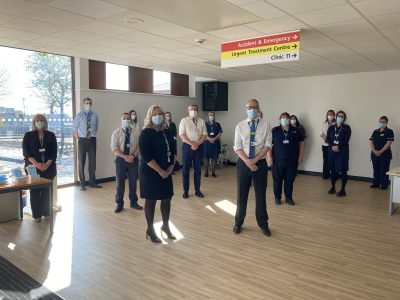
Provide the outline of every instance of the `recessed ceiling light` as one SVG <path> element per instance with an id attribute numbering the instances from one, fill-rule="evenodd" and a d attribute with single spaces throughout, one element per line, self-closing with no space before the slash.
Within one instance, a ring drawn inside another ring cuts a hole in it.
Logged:
<path id="1" fill-rule="evenodd" d="M 129 18 L 125 19 L 125 22 L 131 24 L 137 24 L 144 23 L 144 20 L 139 18 Z"/>

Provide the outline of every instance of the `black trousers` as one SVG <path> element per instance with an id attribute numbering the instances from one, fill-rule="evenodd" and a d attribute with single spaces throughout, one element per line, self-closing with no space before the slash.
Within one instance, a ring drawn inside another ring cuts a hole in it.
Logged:
<path id="1" fill-rule="evenodd" d="M 251 171 L 240 157 L 237 162 L 237 208 L 235 218 L 235 224 L 239 226 L 243 225 L 246 214 L 247 208 L 248 196 L 251 183 L 252 181 L 254 186 L 256 206 L 255 207 L 255 213 L 257 222 L 259 227 L 264 228 L 268 225 L 268 217 L 266 203 L 267 178 L 268 170 L 267 164 L 265 158 L 257 162 L 258 170 L 255 172 Z"/>
<path id="2" fill-rule="evenodd" d="M 30 192 L 30 200 L 32 213 L 32 217 L 36 219 L 36 218 L 47 217 L 45 216 L 50 216 L 50 211 L 49 196 L 50 198 L 49 189 L 47 188 L 41 188 L 37 189 L 31 189 Z"/>
<path id="3" fill-rule="evenodd" d="M 95 182 L 96 159 L 96 137 L 89 138 L 91 139 L 79 137 L 78 142 L 78 161 L 79 179 L 81 185 L 85 185 L 85 172 L 86 154 L 88 154 L 89 166 L 88 165 L 89 177 L 89 184 L 94 186 Z"/>
<path id="4" fill-rule="evenodd" d="M 127 163 L 124 159 L 120 157 L 116 157 L 115 163 L 116 167 L 116 202 L 119 207 L 123 207 L 124 203 L 125 183 L 127 177 L 129 185 L 129 197 L 131 206 L 137 204 L 138 200 L 137 191 L 138 169 L 139 164 L 137 159 L 132 163 Z"/>
<path id="5" fill-rule="evenodd" d="M 286 200 L 291 200 L 293 192 L 293 185 L 297 172 L 297 167 L 298 165 L 296 160 L 274 160 L 272 167 L 272 174 L 274 186 L 274 192 L 275 198 L 280 200 L 281 198 L 283 183 L 284 185 L 284 192 Z"/>
<path id="6" fill-rule="evenodd" d="M 371 160 L 372 160 L 373 168 L 373 182 L 372 180 L 373 185 L 377 186 L 381 186 L 383 188 L 387 188 L 389 183 L 389 176 L 385 174 L 389 171 L 391 159 L 373 156 Z"/>
<path id="7" fill-rule="evenodd" d="M 329 146 L 322 146 L 323 158 L 323 177 L 324 179 L 328 179 L 330 176 L 330 174 L 328 162 L 328 154 Z"/>

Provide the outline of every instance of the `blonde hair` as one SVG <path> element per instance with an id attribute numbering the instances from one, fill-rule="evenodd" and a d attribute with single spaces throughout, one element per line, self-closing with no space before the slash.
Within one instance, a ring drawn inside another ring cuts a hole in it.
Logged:
<path id="1" fill-rule="evenodd" d="M 163 116 L 164 116 L 164 110 L 158 105 L 152 105 L 148 110 L 146 116 L 144 120 L 144 129 L 147 128 L 155 128 L 152 122 L 152 118 L 153 112 L 155 109 L 159 109 L 161 112 Z M 164 117 L 161 128 L 164 129 L 168 128 L 167 127 L 166 118 Z"/>
<path id="2" fill-rule="evenodd" d="M 32 131 L 36 131 L 37 129 L 35 125 L 35 122 L 38 121 L 43 121 L 44 123 L 43 131 L 44 130 L 48 130 L 48 123 L 45 115 L 43 114 L 35 114 L 32 119 L 31 129 Z"/>

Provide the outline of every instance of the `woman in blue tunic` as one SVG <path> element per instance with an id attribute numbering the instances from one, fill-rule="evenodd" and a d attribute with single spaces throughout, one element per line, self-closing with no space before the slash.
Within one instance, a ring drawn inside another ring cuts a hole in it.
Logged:
<path id="1" fill-rule="evenodd" d="M 372 183 L 371 188 L 380 188 L 384 190 L 388 189 L 389 177 L 385 174 L 389 171 L 390 163 L 392 158 L 391 145 L 394 140 L 394 135 L 393 130 L 387 127 L 388 122 L 388 118 L 386 116 L 382 116 L 379 120 L 379 128 L 373 131 L 370 139 L 371 157 L 372 162 L 373 166 L 373 179 Z"/>
<path id="2" fill-rule="evenodd" d="M 164 118 L 164 113 L 160 106 L 152 105 L 148 111 L 144 123 L 144 128 L 141 133 L 139 139 L 139 147 L 141 155 L 141 160 L 139 168 L 140 190 L 141 198 L 145 198 L 145 215 L 147 223 L 146 238 L 150 238 L 152 242 L 161 243 L 161 241 L 156 234 L 153 226 L 155 207 L 157 200 L 161 200 L 161 212 L 163 223 L 161 231 L 165 233 L 169 239 L 177 239 L 170 230 L 169 225 L 169 220 L 171 204 L 171 200 L 173 195 L 173 183 L 171 175 L 173 171 L 174 163 L 174 141 Z"/>
<path id="3" fill-rule="evenodd" d="M 328 128 L 327 137 L 327 142 L 329 146 L 329 154 L 328 152 L 329 166 L 332 188 L 327 192 L 330 194 L 336 194 L 336 182 L 338 178 L 340 172 L 341 176 L 342 184 L 341 189 L 336 195 L 340 197 L 346 196 L 345 188 L 348 180 L 348 176 L 347 172 L 349 168 L 349 142 L 351 135 L 351 129 L 349 125 L 345 124 L 347 117 L 345 111 L 338 111 L 336 115 L 336 122 Z"/>
<path id="4" fill-rule="evenodd" d="M 217 177 L 215 172 L 217 159 L 221 150 L 221 145 L 220 138 L 223 132 L 221 126 L 218 122 L 215 122 L 215 112 L 208 112 L 208 120 L 206 123 L 207 132 L 208 136 L 206 140 L 203 145 L 203 154 L 205 169 L 205 177 L 208 177 L 209 175 L 208 171 L 210 158 L 211 160 L 212 177 Z"/>

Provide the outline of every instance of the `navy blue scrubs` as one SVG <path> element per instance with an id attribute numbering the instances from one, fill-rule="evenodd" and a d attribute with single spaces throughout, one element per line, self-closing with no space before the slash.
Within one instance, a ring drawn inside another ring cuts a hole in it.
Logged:
<path id="1" fill-rule="evenodd" d="M 327 135 L 327 140 L 326 140 L 329 145 L 329 150 L 328 155 L 329 163 L 328 163 L 331 174 L 335 174 L 342 173 L 342 175 L 348 171 L 349 167 L 349 142 L 351 135 L 351 130 L 350 126 L 346 124 L 341 124 L 338 128 L 335 123 L 328 128 Z M 332 149 L 333 146 L 338 146 L 340 152 L 333 152 Z"/>
<path id="2" fill-rule="evenodd" d="M 296 127 L 289 127 L 288 131 L 283 130 L 282 126 L 277 126 L 272 129 L 272 153 L 273 157 L 272 174 L 274 185 L 274 191 L 275 199 L 281 200 L 282 188 L 284 181 L 284 190 L 286 201 L 293 200 L 292 196 L 293 190 L 293 183 L 295 179 L 297 171 L 299 154 L 299 149 L 300 143 L 304 141 L 303 135 Z"/>
<path id="3" fill-rule="evenodd" d="M 388 186 L 389 180 L 389 176 L 385 174 L 389 171 L 390 163 L 392 156 L 392 152 L 390 147 L 383 152 L 381 156 L 376 156 L 371 150 L 371 158 L 373 166 L 373 179 L 372 183 L 374 187 L 379 187 L 386 189 Z M 379 151 L 383 148 L 388 141 L 394 141 L 394 134 L 392 129 L 386 128 L 381 131 L 381 129 L 374 130 L 371 136 L 370 140 L 373 144 L 375 149 Z"/>
<path id="4" fill-rule="evenodd" d="M 217 160 L 221 149 L 221 143 L 219 138 L 218 140 L 216 140 L 214 144 L 213 144 L 207 140 L 203 143 L 203 157 L 204 159 L 208 159 Z M 223 132 L 222 129 L 221 125 L 217 122 L 206 122 L 206 126 L 208 137 L 213 138 L 215 138 L 218 134 Z"/>

